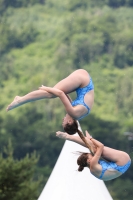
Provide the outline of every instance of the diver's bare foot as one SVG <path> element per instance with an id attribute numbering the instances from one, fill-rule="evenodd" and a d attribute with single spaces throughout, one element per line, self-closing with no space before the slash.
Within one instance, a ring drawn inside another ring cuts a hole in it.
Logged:
<path id="1" fill-rule="evenodd" d="M 19 100 L 22 98 L 20 96 L 16 96 L 11 104 L 10 103 L 6 109 L 8 111 L 13 109 L 19 106 L 20 105 Z"/>

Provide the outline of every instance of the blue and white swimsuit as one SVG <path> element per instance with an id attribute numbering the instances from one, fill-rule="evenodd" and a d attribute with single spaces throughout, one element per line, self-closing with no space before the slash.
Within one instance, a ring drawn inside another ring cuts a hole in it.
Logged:
<path id="1" fill-rule="evenodd" d="M 92 79 L 90 76 L 90 81 L 88 85 L 82 88 L 78 88 L 76 89 L 77 97 L 74 101 L 71 102 L 72 107 L 73 106 L 82 105 L 86 107 L 88 111 L 87 114 L 84 115 L 77 120 L 79 120 L 86 116 L 90 113 L 90 108 L 85 104 L 84 99 L 85 94 L 94 89 L 94 85 L 92 81 Z"/>
<path id="2" fill-rule="evenodd" d="M 122 173 L 122 174 L 125 173 L 130 166 L 131 165 L 131 161 L 128 161 L 125 165 L 121 166 L 118 165 L 114 162 L 107 162 L 99 160 L 99 162 L 98 162 L 102 167 L 102 172 L 99 178 L 99 179 L 103 179 L 102 178 L 106 170 L 113 169 L 114 169 Z"/>

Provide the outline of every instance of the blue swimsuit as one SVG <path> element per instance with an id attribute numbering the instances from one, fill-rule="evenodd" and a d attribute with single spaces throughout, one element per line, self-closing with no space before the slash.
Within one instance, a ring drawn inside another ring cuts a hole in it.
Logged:
<path id="1" fill-rule="evenodd" d="M 113 169 L 114 169 L 122 173 L 125 173 L 130 166 L 131 165 L 131 161 L 128 161 L 125 165 L 121 166 L 118 165 L 114 162 L 110 162 L 100 161 L 98 162 L 102 167 L 102 172 L 99 178 L 99 179 L 103 179 L 102 178 L 106 170 Z"/>
<path id="2" fill-rule="evenodd" d="M 88 111 L 87 114 L 86 114 L 82 116 L 77 120 L 79 120 L 86 116 L 90 113 L 90 108 L 85 104 L 84 99 L 85 94 L 90 91 L 94 89 L 94 85 L 90 76 L 90 81 L 88 85 L 82 88 L 78 88 L 76 89 L 77 97 L 74 101 L 71 102 L 72 107 L 73 106 L 82 105 L 86 107 Z"/>

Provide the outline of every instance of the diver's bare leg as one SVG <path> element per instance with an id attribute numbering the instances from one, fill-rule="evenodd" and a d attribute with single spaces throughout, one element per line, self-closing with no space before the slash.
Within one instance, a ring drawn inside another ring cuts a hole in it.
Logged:
<path id="1" fill-rule="evenodd" d="M 74 91 L 79 87 L 84 87 L 89 83 L 90 79 L 89 74 L 88 76 L 88 72 L 84 71 L 86 70 L 80 69 L 78 70 L 77 70 L 72 73 L 67 77 L 62 80 L 55 85 L 54 87 L 59 89 L 63 91 L 66 94 L 68 94 Z"/>
<path id="2" fill-rule="evenodd" d="M 55 98 L 55 97 L 54 95 L 49 93 L 45 91 L 39 90 L 34 91 L 29 93 L 24 96 L 16 96 L 11 104 L 9 104 L 6 110 L 8 111 L 20 106 L 29 102 L 34 102 L 32 101 L 40 100 L 46 98 Z"/>
<path id="3" fill-rule="evenodd" d="M 56 84 L 54 87 L 59 89 L 63 91 L 66 94 L 68 94 L 74 91 L 75 91 L 75 89 L 79 87 L 83 87 L 88 84 L 89 80 L 89 78 L 88 74 L 85 70 L 79 69 L 81 70 L 77 70 L 72 73 L 67 77 Z M 20 106 L 26 103 L 42 99 L 47 98 L 54 98 L 53 94 L 51 94 L 45 91 L 41 90 L 38 90 L 31 92 L 24 96 L 20 97 L 21 96 L 16 96 L 13 101 L 9 106 L 8 104 L 7 111 L 8 111 Z"/>

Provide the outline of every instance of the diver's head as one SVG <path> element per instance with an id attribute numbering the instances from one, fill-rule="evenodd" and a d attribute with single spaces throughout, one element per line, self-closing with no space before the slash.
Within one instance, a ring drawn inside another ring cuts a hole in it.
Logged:
<path id="1" fill-rule="evenodd" d="M 63 122 L 62 125 L 64 129 L 64 131 L 71 135 L 75 134 L 78 130 L 78 124 L 76 120 L 72 118 L 69 114 L 65 114 L 67 115 L 63 118 Z"/>
<path id="2" fill-rule="evenodd" d="M 77 160 L 77 164 L 79 165 L 78 171 L 82 171 L 84 168 L 85 167 L 90 167 L 90 162 L 92 158 L 93 157 L 91 153 L 82 153 Z"/>

